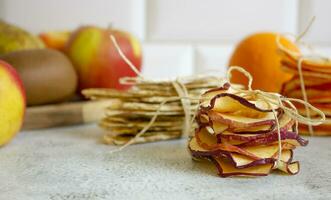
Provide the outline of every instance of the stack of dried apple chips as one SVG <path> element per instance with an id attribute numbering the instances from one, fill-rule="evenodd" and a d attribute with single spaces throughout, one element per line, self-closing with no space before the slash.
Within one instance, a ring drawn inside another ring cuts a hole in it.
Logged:
<path id="1" fill-rule="evenodd" d="M 294 120 L 285 113 L 283 109 L 275 105 L 271 105 L 257 95 L 247 95 L 247 93 L 242 93 L 232 88 L 230 84 L 226 83 L 223 87 L 210 90 L 203 94 L 196 120 L 198 124 L 195 134 L 191 139 L 189 143 L 189 149 L 194 159 L 199 159 L 204 158 L 215 164 L 221 177 L 236 176 L 263 176 L 267 175 L 273 170 L 279 170 L 289 174 L 297 174 L 299 171 L 299 161 L 292 161 L 293 155 L 293 150 L 299 146 L 305 146 L 309 143 L 302 138 L 293 130 Z M 275 115 L 276 115 L 279 122 L 281 145 L 281 153 L 279 153 L 279 138 L 277 125 Z M 277 161 L 278 155 L 281 155 L 279 160 Z"/>
<path id="2" fill-rule="evenodd" d="M 119 101 L 108 107 L 105 112 L 105 116 L 100 123 L 101 127 L 108 131 L 104 137 L 105 141 L 111 144 L 122 145 L 135 138 L 134 143 L 140 143 L 181 138 L 185 115 L 182 104 L 181 99 L 177 98 L 179 95 L 173 85 L 173 81 L 144 81 L 142 82 L 136 82 L 130 91 L 119 91 L 111 89 L 89 89 L 82 91 L 86 97 L 94 100 L 103 99 L 108 99 L 117 100 Z M 209 89 L 217 87 L 221 84 L 220 78 L 212 76 L 205 76 L 202 78 L 189 78 L 181 81 L 182 85 L 187 90 L 189 98 L 191 97 L 189 108 L 191 111 L 191 117 L 195 112 L 198 105 L 200 95 Z M 139 137 L 134 138 L 142 129 L 146 128 L 159 109 L 159 112 L 155 122 L 148 128 L 144 134 Z M 160 104 L 165 101 L 169 101 L 168 102 L 160 107 Z"/>
<path id="3" fill-rule="evenodd" d="M 302 60 L 301 65 L 302 73 L 303 77 L 304 89 L 307 95 L 307 101 L 317 108 L 324 112 L 326 116 L 326 120 L 323 124 L 313 128 L 313 134 L 322 136 L 327 135 L 331 135 L 331 66 L 331 60 L 311 57 L 311 58 L 308 57 Z M 282 60 L 281 62 L 284 69 L 294 74 L 293 78 L 283 84 L 283 87 L 281 92 L 284 96 L 294 98 L 303 99 L 303 92 L 301 86 L 301 82 L 299 74 L 299 55 L 294 54 L 290 52 L 286 51 L 286 49 L 281 49 L 282 55 Z M 307 125 L 299 125 L 300 134 L 309 134 L 309 129 Z M 302 105 L 296 105 L 300 114 L 307 115 L 305 107 Z M 309 114 L 311 118 L 317 118 L 318 114 L 313 112 Z"/>

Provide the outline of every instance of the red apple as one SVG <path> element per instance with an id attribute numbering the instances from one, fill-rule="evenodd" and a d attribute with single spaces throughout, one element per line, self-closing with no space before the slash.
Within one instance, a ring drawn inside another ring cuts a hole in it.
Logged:
<path id="1" fill-rule="evenodd" d="M 22 83 L 17 73 L 14 68 L 5 62 L 0 60 L 0 109 L 1 113 L 0 118 L 0 146 L 2 146 L 10 141 L 21 128 L 24 117 L 26 102 L 25 91 L 23 87 Z"/>
<path id="2" fill-rule="evenodd" d="M 75 31 L 71 36 L 67 45 L 66 51 L 69 57 L 72 61 L 78 73 L 79 79 L 79 89 L 92 88 L 105 88 L 126 89 L 130 86 L 120 84 L 118 80 L 122 77 L 128 76 L 132 77 L 136 75 L 120 56 L 113 43 L 110 38 L 112 34 L 116 39 L 119 46 L 128 59 L 140 70 L 142 61 L 141 47 L 137 39 L 129 33 L 114 29 L 108 29 L 92 26 L 84 26 Z"/>

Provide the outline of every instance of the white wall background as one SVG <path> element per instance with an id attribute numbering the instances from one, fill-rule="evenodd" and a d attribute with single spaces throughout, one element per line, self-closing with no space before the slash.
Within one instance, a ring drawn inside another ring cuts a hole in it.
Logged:
<path id="1" fill-rule="evenodd" d="M 311 31 L 306 35 L 305 40 L 311 43 L 325 54 L 331 56 L 331 1 L 319 0 L 212 0 L 75 0 L 0 0 L 0 18 L 25 28 L 35 33 L 52 30 L 72 29 L 84 24 L 94 24 L 107 27 L 110 23 L 114 26 L 131 32 L 141 39 L 144 52 L 144 74 L 149 77 L 159 78 L 172 77 L 179 75 L 188 75 L 214 69 L 224 72 L 230 55 L 236 43 L 249 33 L 260 31 L 270 31 L 298 33 L 304 28 L 312 16 L 317 17 Z"/>

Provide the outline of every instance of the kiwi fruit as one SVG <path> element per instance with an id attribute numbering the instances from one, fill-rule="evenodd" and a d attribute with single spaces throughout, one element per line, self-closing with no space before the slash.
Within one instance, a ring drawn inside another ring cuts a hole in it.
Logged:
<path id="1" fill-rule="evenodd" d="M 26 91 L 27 101 L 27 106 L 46 104 L 55 103 L 67 100 L 74 95 L 77 87 L 77 75 L 71 62 L 64 54 L 56 50 L 46 49 L 34 49 L 30 50 L 22 50 L 13 52 L 0 56 L 0 58 L 13 66 L 19 74 L 23 82 L 24 87 Z"/>

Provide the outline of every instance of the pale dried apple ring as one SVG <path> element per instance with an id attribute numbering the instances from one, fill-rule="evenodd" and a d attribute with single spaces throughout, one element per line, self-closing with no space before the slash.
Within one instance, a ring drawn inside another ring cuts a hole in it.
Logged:
<path id="1" fill-rule="evenodd" d="M 243 155 L 237 153 L 233 153 L 225 151 L 219 149 L 215 150 L 208 150 L 203 148 L 197 143 L 196 138 L 192 138 L 190 142 L 189 143 L 189 149 L 193 157 L 200 158 L 207 158 L 213 156 L 223 156 L 228 158 L 236 168 L 243 168 L 252 166 L 256 165 L 260 165 L 270 163 L 274 163 L 276 159 L 272 157 L 275 155 L 272 155 L 268 158 L 253 159 L 244 155 Z"/>
<path id="2" fill-rule="evenodd" d="M 214 134 L 220 134 L 226 131 L 230 131 L 235 133 L 248 134 L 258 134 L 267 133 L 273 130 L 276 126 L 273 114 L 269 113 L 271 116 L 268 120 L 263 122 L 259 121 L 256 123 L 255 119 L 253 119 L 253 123 L 240 122 L 237 116 L 232 117 L 232 119 L 225 119 L 229 115 L 220 114 L 214 111 L 199 111 L 199 112 L 196 118 L 199 126 L 209 126 L 214 131 L 209 131 L 210 133 Z M 280 127 L 284 127 L 291 119 L 288 115 L 284 115 L 284 114 L 280 109 L 278 112 L 278 116 Z M 245 117 L 240 120 L 244 121 Z M 237 118 L 237 122 L 233 120 Z"/>
<path id="3" fill-rule="evenodd" d="M 246 99 L 242 97 L 235 94 L 229 93 L 220 93 L 222 94 L 218 94 L 212 98 L 211 97 L 210 103 L 208 107 L 204 107 L 201 109 L 213 110 L 219 112 L 221 112 L 232 113 L 240 111 L 243 113 L 250 113 L 250 115 L 257 116 L 261 115 L 265 112 L 272 112 L 272 109 L 278 109 L 278 107 L 276 106 L 270 107 L 270 105 L 266 103 L 263 99 L 256 99 L 249 101 Z"/>
<path id="4" fill-rule="evenodd" d="M 236 168 L 228 161 L 221 157 L 212 157 L 211 160 L 214 163 L 218 170 L 219 174 L 219 176 L 223 177 L 236 176 L 267 176 L 270 172 L 271 171 L 274 164 L 272 163 L 261 165 L 254 166 L 240 169 Z"/>
<path id="5" fill-rule="evenodd" d="M 266 131 L 272 129 L 275 125 L 276 124 L 273 113 L 268 113 L 266 117 L 261 119 L 250 118 L 231 115 L 220 113 L 211 110 L 207 112 L 210 122 L 211 125 L 218 123 L 229 126 L 228 127 L 228 131 L 240 132 L 241 131 L 252 131 L 249 129 L 256 127 L 262 128 L 262 130 Z"/>
<path id="6" fill-rule="evenodd" d="M 294 175 L 298 173 L 300 170 L 300 165 L 298 161 L 292 162 L 293 163 L 288 163 L 281 161 L 278 164 L 277 169 L 284 172 L 288 174 Z"/>
<path id="7" fill-rule="evenodd" d="M 271 151 L 270 154 L 258 160 L 254 160 L 244 155 L 242 155 L 235 153 L 229 153 L 229 155 L 227 156 L 234 166 L 234 167 L 239 169 L 241 168 L 245 168 L 253 166 L 268 164 L 271 164 L 276 162 L 278 154 L 278 151 L 275 152 Z M 293 156 L 293 154 L 292 150 L 290 150 L 284 149 L 282 152 L 282 157 L 281 159 L 282 161 L 287 163 L 291 161 Z"/>
<path id="8" fill-rule="evenodd" d="M 275 159 L 270 158 L 270 159 L 261 160 L 253 161 L 248 160 L 245 165 L 241 165 L 247 167 L 239 167 L 233 164 L 230 160 L 223 157 L 218 156 L 214 156 L 209 159 L 215 164 L 217 168 L 221 177 L 238 176 L 264 176 L 268 175 L 273 168 L 275 164 Z M 299 172 L 299 162 L 290 163 L 294 153 L 290 150 L 285 150 L 281 153 L 283 154 L 281 159 L 280 164 L 277 165 L 277 169 L 281 170 L 289 174 L 293 175 Z M 243 162 L 239 164 L 244 164 Z M 251 164 L 248 163 L 251 162 Z"/>
<path id="9" fill-rule="evenodd" d="M 260 135 L 262 136 L 255 136 L 247 137 L 251 139 L 250 140 L 246 142 L 239 145 L 239 146 L 243 147 L 244 146 L 253 146 L 261 144 L 274 144 L 279 142 L 279 136 L 282 143 L 287 143 L 291 144 L 295 146 L 306 146 L 308 143 L 308 141 L 304 139 L 297 133 L 289 130 L 291 128 L 289 127 L 285 127 L 280 129 L 280 134 L 278 137 L 278 132 L 279 131 L 275 130 L 272 132 L 265 134 Z M 235 138 L 238 140 L 242 139 L 243 140 L 244 138 L 237 135 L 231 135 L 232 139 Z"/>
<path id="10" fill-rule="evenodd" d="M 261 138 L 259 137 L 264 137 L 270 134 L 274 134 L 277 133 L 277 129 L 276 131 L 274 127 L 273 129 L 266 132 L 265 132 L 263 128 L 262 130 L 256 129 L 255 132 L 250 131 L 250 132 L 245 131 L 243 132 L 238 132 L 224 131 L 221 133 L 217 135 L 221 137 L 221 138 L 225 138 L 232 139 L 248 141 L 254 139 Z M 288 130 L 292 130 L 292 126 L 294 125 L 295 121 L 291 119 L 288 115 L 282 115 L 282 116 L 279 121 L 280 132 L 281 131 Z"/>
<path id="11" fill-rule="evenodd" d="M 331 87 L 331 80 L 329 79 L 315 78 L 305 77 L 305 88 L 310 88 L 323 90 L 327 89 Z M 281 92 L 282 94 L 289 93 L 294 90 L 301 89 L 301 84 L 299 76 L 294 76 L 293 78 L 288 81 L 284 83 Z"/>
<path id="12" fill-rule="evenodd" d="M 321 70 L 330 71 L 331 66 L 331 62 L 324 59 L 313 59 L 305 58 L 302 63 L 302 69 L 305 70 Z M 282 62 L 286 63 L 292 66 L 296 66 L 294 67 L 297 68 L 297 64 L 300 59 L 299 57 L 294 57 L 293 55 L 289 54 L 286 52 L 284 52 L 284 55 L 282 59 Z"/>
<path id="13" fill-rule="evenodd" d="M 278 135 L 277 131 L 275 131 L 267 134 L 251 135 L 240 135 L 236 134 L 228 135 L 218 135 L 219 141 L 230 144 L 234 145 L 235 144 L 241 147 L 248 146 L 253 146 L 263 144 L 271 144 L 278 143 Z M 295 146 L 306 146 L 308 143 L 308 141 L 299 136 L 297 133 L 291 131 L 285 130 L 281 130 L 281 139 L 282 143 L 289 143 Z"/>
<path id="14" fill-rule="evenodd" d="M 218 151 L 218 150 L 230 152 L 235 152 L 240 154 L 245 155 L 253 159 L 260 159 L 260 158 L 251 153 L 240 148 L 236 146 L 227 144 L 219 144 L 218 145 L 216 136 L 209 134 L 205 128 L 202 128 L 196 132 L 195 137 L 190 140 L 194 140 L 193 139 L 197 141 L 198 146 L 204 149 L 212 151 Z"/>

